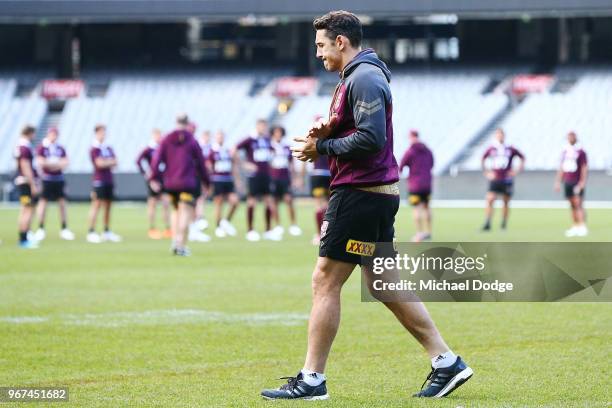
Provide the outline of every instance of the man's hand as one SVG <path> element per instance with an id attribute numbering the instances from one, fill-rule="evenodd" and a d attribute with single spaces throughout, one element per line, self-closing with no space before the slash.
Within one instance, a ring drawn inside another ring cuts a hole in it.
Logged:
<path id="1" fill-rule="evenodd" d="M 485 177 L 489 180 L 491 181 L 495 179 L 495 173 L 492 171 L 486 171 L 485 173 Z"/>
<path id="2" fill-rule="evenodd" d="M 244 162 L 243 165 L 243 169 L 248 173 L 255 173 L 257 170 L 257 165 L 253 163 L 249 162 Z"/>
<path id="3" fill-rule="evenodd" d="M 324 139 L 329 137 L 331 133 L 337 122 L 337 115 L 335 115 L 330 118 L 328 122 L 323 122 L 321 121 L 317 122 L 309 131 L 307 136 L 318 139 Z"/>
<path id="4" fill-rule="evenodd" d="M 554 191 L 559 192 L 560 192 L 561 188 L 561 182 L 557 180 L 556 180 L 554 184 Z"/>
<path id="5" fill-rule="evenodd" d="M 156 180 L 151 180 L 149 183 L 151 190 L 157 193 L 161 192 L 161 184 Z"/>
<path id="6" fill-rule="evenodd" d="M 583 189 L 584 189 L 584 185 L 583 185 L 580 183 L 578 183 L 575 187 L 574 185 L 573 191 L 575 195 L 580 195 Z"/>
<path id="7" fill-rule="evenodd" d="M 313 162 L 317 159 L 319 155 L 316 148 L 316 143 L 318 139 L 310 136 L 305 137 L 298 137 L 294 138 L 294 141 L 303 143 L 303 144 L 291 148 L 293 156 L 297 159 L 304 162 Z"/>

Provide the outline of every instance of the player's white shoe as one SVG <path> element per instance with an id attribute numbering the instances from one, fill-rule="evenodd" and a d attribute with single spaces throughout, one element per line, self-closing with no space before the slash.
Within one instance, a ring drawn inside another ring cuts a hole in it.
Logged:
<path id="1" fill-rule="evenodd" d="M 298 236 L 302 235 L 302 231 L 300 227 L 296 225 L 291 225 L 288 230 L 290 235 L 294 236 Z"/>
<path id="2" fill-rule="evenodd" d="M 260 235 L 257 231 L 253 230 L 249 230 L 246 235 L 246 239 L 251 242 L 254 242 L 262 240 Z"/>
<path id="3" fill-rule="evenodd" d="M 576 237 L 578 233 L 578 228 L 580 227 L 574 226 L 569 229 L 565 231 L 565 237 Z"/>
<path id="4" fill-rule="evenodd" d="M 211 241 L 211 237 L 208 235 L 202 232 L 198 227 L 197 222 L 193 223 L 189 226 L 188 236 L 188 240 L 192 242 L 207 242 Z"/>
<path id="5" fill-rule="evenodd" d="M 34 233 L 33 234 L 33 240 L 38 241 L 43 241 L 46 237 L 46 233 L 44 229 L 40 228 Z"/>
<path id="6" fill-rule="evenodd" d="M 206 230 L 209 226 L 209 224 L 207 220 L 203 218 L 196 220 L 195 222 L 195 227 L 201 231 Z"/>
<path id="7" fill-rule="evenodd" d="M 192 242 L 210 242 L 212 238 L 208 235 L 200 231 L 190 231 L 188 236 L 188 240 Z"/>
<path id="8" fill-rule="evenodd" d="M 219 238 L 223 238 L 227 236 L 227 232 L 221 227 L 220 226 L 215 229 L 215 236 L 217 236 Z"/>
<path id="9" fill-rule="evenodd" d="M 265 240 L 276 241 L 280 241 L 282 238 L 282 233 L 280 234 L 276 231 L 274 229 L 272 230 L 271 230 L 264 232 L 263 237 Z"/>
<path id="10" fill-rule="evenodd" d="M 64 240 L 71 241 L 75 239 L 75 234 L 71 231 L 68 229 L 62 229 L 59 234 L 60 238 Z"/>
<path id="11" fill-rule="evenodd" d="M 281 237 L 284 233 L 284 228 L 280 225 L 278 225 L 270 231 L 277 235 Z"/>
<path id="12" fill-rule="evenodd" d="M 102 242 L 100 235 L 95 232 L 89 232 L 86 237 L 86 240 L 87 242 L 97 244 Z"/>
<path id="13" fill-rule="evenodd" d="M 588 229 L 585 224 L 580 226 L 576 227 L 576 235 L 574 236 L 581 237 L 586 237 L 588 234 Z"/>
<path id="14" fill-rule="evenodd" d="M 116 234 L 111 231 L 107 231 L 102 234 L 102 240 L 108 242 L 112 242 L 117 243 L 122 241 L 122 237 Z"/>
<path id="15" fill-rule="evenodd" d="M 219 226 L 230 236 L 235 236 L 237 235 L 237 231 L 235 227 L 227 220 L 226 219 L 222 219 Z"/>

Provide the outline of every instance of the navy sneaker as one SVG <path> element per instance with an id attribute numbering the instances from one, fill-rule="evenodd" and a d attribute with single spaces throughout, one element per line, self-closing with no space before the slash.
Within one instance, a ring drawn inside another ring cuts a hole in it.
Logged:
<path id="1" fill-rule="evenodd" d="M 450 367 L 434 369 L 432 366 L 432 370 L 421 387 L 421 391 L 413 395 L 415 397 L 427 397 L 440 398 L 448 395 L 472 377 L 473 373 L 473 370 L 465 364 L 461 357 L 457 356 L 456 362 Z M 428 386 L 424 389 L 423 388 L 429 380 Z"/>
<path id="2" fill-rule="evenodd" d="M 266 389 L 261 392 L 262 397 L 269 400 L 282 399 L 322 400 L 330 399 L 326 388 L 326 381 L 323 381 L 319 386 L 309 386 L 304 380 L 301 372 L 295 377 L 283 377 L 279 379 L 286 379 L 288 382 L 277 389 Z"/>

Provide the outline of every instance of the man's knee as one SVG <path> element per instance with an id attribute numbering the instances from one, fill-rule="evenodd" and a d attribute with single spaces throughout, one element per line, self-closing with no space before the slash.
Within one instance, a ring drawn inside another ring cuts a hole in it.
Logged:
<path id="1" fill-rule="evenodd" d="M 339 293 L 344 283 L 354 268 L 354 265 L 347 264 L 342 262 L 334 261 L 327 258 L 320 258 L 316 265 L 312 277 L 312 288 L 314 296 L 323 295 L 323 296 L 334 293 Z"/>

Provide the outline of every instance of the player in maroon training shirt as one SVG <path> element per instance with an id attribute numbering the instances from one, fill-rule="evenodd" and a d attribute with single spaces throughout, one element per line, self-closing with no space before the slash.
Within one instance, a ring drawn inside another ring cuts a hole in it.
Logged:
<path id="1" fill-rule="evenodd" d="M 256 135 L 247 137 L 236 146 L 236 150 L 244 152 L 245 160 L 244 166 L 247 172 L 248 187 L 247 200 L 247 225 L 248 231 L 246 237 L 248 241 L 259 241 L 260 237 L 259 233 L 253 229 L 253 221 L 255 206 L 258 201 L 263 201 L 265 206 L 265 211 L 266 231 L 264 234 L 264 239 L 278 241 L 282 238 L 277 233 L 271 230 L 271 220 L 273 212 L 276 211 L 275 204 L 271 194 L 270 162 L 272 157 L 272 150 L 267 121 L 263 119 L 259 119 L 256 124 Z"/>
<path id="2" fill-rule="evenodd" d="M 588 230 L 586 224 L 586 216 L 583 204 L 585 188 L 588 174 L 587 154 L 577 142 L 577 137 L 576 133 L 572 131 L 567 134 L 568 144 L 562 153 L 561 162 L 557 175 L 555 185 L 555 190 L 559 192 L 563 181 L 565 197 L 570 202 L 573 226 L 565 232 L 566 237 L 583 237 L 588 235 Z"/>
<path id="3" fill-rule="evenodd" d="M 165 196 L 160 191 L 156 192 L 152 190 L 148 182 L 146 182 L 148 195 L 147 202 L 147 212 L 149 223 L 148 237 L 154 239 L 171 238 L 170 222 L 169 217 L 169 205 Z M 151 139 L 149 143 L 139 154 L 136 160 L 137 168 L 147 181 L 152 173 L 151 166 L 153 156 L 161 141 L 162 135 L 160 129 L 153 129 Z M 155 224 L 157 203 L 161 203 L 163 220 L 166 227 L 164 231 L 158 230 Z"/>
<path id="4" fill-rule="evenodd" d="M 498 195 L 502 195 L 503 205 L 501 229 L 506 229 L 509 215 L 509 205 L 514 189 L 514 177 L 524 169 L 525 157 L 519 150 L 512 146 L 505 144 L 505 132 L 499 127 L 495 132 L 495 141 L 485 152 L 482 158 L 482 168 L 486 177 L 489 181 L 489 189 L 486 195 L 486 205 L 485 212 L 486 218 L 485 223 L 481 229 L 488 232 L 491 228 L 491 220 L 493 213 L 493 205 Z M 513 168 L 513 161 L 517 156 L 520 160 L 520 166 L 516 169 Z"/>
<path id="5" fill-rule="evenodd" d="M 90 152 L 90 157 L 94 168 L 93 179 L 93 190 L 91 196 L 92 200 L 89 216 L 89 231 L 87 237 L 87 241 L 93 243 L 99 243 L 103 241 L 116 242 L 121 242 L 121 237 L 110 230 L 110 218 L 112 202 L 114 198 L 114 182 L 112 170 L 117 166 L 117 160 L 114 151 L 111 146 L 105 143 L 106 135 L 106 126 L 99 124 L 94 127 L 95 137 Z M 103 210 L 104 233 L 100 236 L 95 231 L 97 216 L 100 208 L 104 209 Z"/>
<path id="6" fill-rule="evenodd" d="M 33 206 L 37 198 L 39 192 L 37 174 L 33 166 L 33 160 L 32 141 L 35 135 L 35 128 L 31 126 L 25 126 L 22 131 L 15 149 L 14 157 L 16 161 L 16 175 L 14 181 L 19 197 L 20 206 L 20 210 L 18 218 L 19 240 L 20 247 L 27 249 L 33 249 L 38 247 L 37 241 L 28 239 L 28 233 L 30 229 L 33 213 Z"/>
<path id="7" fill-rule="evenodd" d="M 412 130 L 409 135 L 410 143 L 410 147 L 405 153 L 399 166 L 400 171 L 405 167 L 409 167 L 408 186 L 408 201 L 413 207 L 413 217 L 417 232 L 412 239 L 413 242 L 418 242 L 431 240 L 431 212 L 429 204 L 432 188 L 432 171 L 434 164 L 434 160 L 432 152 L 425 144 L 420 141 L 418 131 Z"/>
<path id="8" fill-rule="evenodd" d="M 314 199 L 315 205 L 315 219 L 316 231 L 312 240 L 312 244 L 316 246 L 320 245 L 320 233 L 325 213 L 327 209 L 330 193 L 330 189 L 331 175 L 328 162 L 328 157 L 321 155 L 313 161 L 311 169 L 309 173 L 309 179 L 311 194 Z M 300 180 L 304 180 L 307 168 L 309 165 L 305 162 L 302 167 Z M 315 125 L 323 120 L 321 115 L 316 115 L 314 118 Z"/>
<path id="9" fill-rule="evenodd" d="M 300 228 L 296 223 L 296 215 L 293 202 L 292 181 L 296 180 L 292 153 L 289 146 L 284 140 L 286 133 L 285 129 L 280 126 L 274 126 L 271 133 L 272 157 L 270 164 L 270 171 L 272 187 L 272 194 L 275 200 L 276 210 L 274 214 L 274 220 L 276 224 L 275 230 L 277 234 L 282 235 L 284 230 L 280 223 L 279 210 L 279 206 L 281 202 L 285 203 L 289 211 L 290 225 L 288 230 L 290 235 L 297 236 L 303 234 Z"/>
<path id="10" fill-rule="evenodd" d="M 64 171 L 69 164 L 65 149 L 61 145 L 57 143 L 59 133 L 57 128 L 52 127 L 48 130 L 47 134 L 40 145 L 36 149 L 36 161 L 42 175 L 42 192 L 38 203 L 37 212 L 39 224 L 39 228 L 34 235 L 38 241 L 42 240 L 46 237 L 45 228 L 46 209 L 48 201 L 57 201 L 60 214 L 61 227 L 60 238 L 67 240 L 74 240 L 75 236 L 67 227 L 67 223 L 65 185 Z"/>
<path id="11" fill-rule="evenodd" d="M 238 164 L 236 161 L 236 152 L 228 147 L 225 142 L 225 134 L 220 129 L 215 136 L 215 142 L 211 146 L 207 161 L 208 170 L 211 175 L 212 192 L 215 209 L 216 224 L 215 235 L 222 238 L 228 235 L 235 236 L 237 232 L 231 221 L 239 203 L 239 198 L 235 190 L 235 184 L 240 182 L 238 168 Z M 226 217 L 222 217 L 223 209 L 223 205 L 227 202 L 229 206 L 229 211 Z"/>
<path id="12" fill-rule="evenodd" d="M 190 252 L 186 245 L 188 228 L 194 217 L 194 211 L 201 181 L 207 187 L 209 183 L 205 162 L 201 149 L 193 135 L 188 129 L 189 121 L 187 115 L 179 115 L 177 119 L 177 128 L 164 137 L 155 153 L 151 167 L 152 171 L 150 178 L 151 188 L 155 191 L 161 191 L 162 184 L 166 194 L 170 197 L 173 209 L 171 216 L 171 227 L 173 235 L 172 251 L 175 256 L 189 256 Z M 163 170 L 159 167 L 164 164 Z"/>
<path id="13" fill-rule="evenodd" d="M 346 11 L 333 11 L 314 20 L 316 53 L 327 71 L 338 72 L 340 79 L 332 98 L 329 120 L 312 128 L 305 137 L 295 138 L 298 144 L 291 148 L 297 160 L 313 162 L 320 155 L 328 156 L 331 175 L 331 195 L 321 232 L 319 255 L 311 280 L 313 300 L 308 327 L 308 345 L 303 368 L 294 376 L 286 377 L 288 382 L 275 389 L 265 389 L 260 394 L 267 399 L 296 399 L 323 400 L 329 398 L 324 370 L 340 323 L 341 289 L 357 265 L 361 265 L 363 280 L 366 284 L 380 279 L 380 275 L 374 276 L 370 261 L 384 259 L 378 256 L 386 245 L 379 244 L 394 242 L 394 220 L 400 204 L 398 166 L 393 155 L 393 101 L 390 88 L 391 72 L 372 49 L 362 49 L 362 25 L 358 17 Z M 431 358 L 432 370 L 427 378 L 429 385 L 416 393 L 414 397 L 442 397 L 452 392 L 472 376 L 473 372 L 460 357 L 454 354 L 442 338 L 424 306 L 418 301 L 406 302 L 391 296 L 383 303 L 421 344 Z M 370 285 L 370 293 L 376 296 L 374 287 Z"/>

